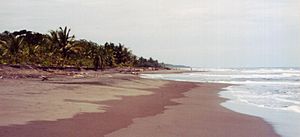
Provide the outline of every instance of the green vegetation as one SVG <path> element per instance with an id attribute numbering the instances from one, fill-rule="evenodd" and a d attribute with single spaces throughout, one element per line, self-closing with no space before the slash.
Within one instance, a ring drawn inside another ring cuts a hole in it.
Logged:
<path id="1" fill-rule="evenodd" d="M 71 30 L 66 27 L 61 29 L 61 27 L 57 30 L 52 30 L 47 34 L 41 34 L 41 33 L 24 30 L 12 32 L 13 33 L 6 31 L 0 34 L 0 64 L 9 64 L 28 65 L 46 67 L 51 67 L 62 68 L 66 67 L 89 68 L 94 68 L 94 70 L 118 67 L 151 67 L 160 68 L 164 66 L 163 64 L 151 58 L 150 59 L 146 59 L 142 57 L 138 57 L 131 52 L 128 48 L 121 44 L 107 43 L 100 45 L 94 42 L 85 40 L 84 39 L 76 40 L 74 35 L 69 34 Z"/>

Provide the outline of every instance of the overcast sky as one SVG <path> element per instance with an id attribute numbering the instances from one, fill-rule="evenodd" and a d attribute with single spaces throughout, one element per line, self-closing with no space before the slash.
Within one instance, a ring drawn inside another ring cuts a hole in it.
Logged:
<path id="1" fill-rule="evenodd" d="M 77 38 L 85 38 L 96 42 L 103 43 L 107 41 L 125 44 L 139 56 L 152 57 L 168 63 L 181 64 L 202 67 L 285 67 L 300 66 L 300 0 L 0 0 L 0 31 L 27 29 L 46 33 L 51 29 L 55 29 L 61 26 L 69 26 L 76 35 Z"/>

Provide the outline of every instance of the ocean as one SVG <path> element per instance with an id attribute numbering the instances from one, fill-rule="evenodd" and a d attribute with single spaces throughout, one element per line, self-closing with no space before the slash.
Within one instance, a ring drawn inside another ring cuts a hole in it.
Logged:
<path id="1" fill-rule="evenodd" d="M 280 135 L 284 137 L 300 137 L 300 68 L 241 68 L 219 69 L 197 68 L 193 68 L 196 72 L 176 74 L 143 74 L 141 77 L 145 78 L 160 79 L 182 81 L 200 82 L 219 83 L 223 83 L 232 84 L 232 85 L 223 89 L 219 94 L 220 96 L 228 99 L 227 101 L 222 103 L 221 105 L 236 112 L 259 117 L 262 118 L 274 127 L 275 131 Z"/>

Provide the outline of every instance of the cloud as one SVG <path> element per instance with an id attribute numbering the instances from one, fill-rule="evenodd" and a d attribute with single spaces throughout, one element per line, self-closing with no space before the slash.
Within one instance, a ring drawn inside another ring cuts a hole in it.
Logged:
<path id="1" fill-rule="evenodd" d="M 147 56 L 153 56 L 167 62 L 180 64 L 185 63 L 196 66 L 274 66 L 300 66 L 300 62 L 292 61 L 299 56 L 296 52 L 300 43 L 299 39 L 300 35 L 300 12 L 298 8 L 300 4 L 299 0 L 198 0 L 85 0 L 10 0 L 0 4 L 1 30 L 12 30 L 25 28 L 44 32 L 65 25 L 70 26 L 78 38 L 84 38 L 93 40 L 102 43 L 106 41 L 121 42 L 132 48 L 137 54 Z M 277 63 L 276 60 L 283 60 Z M 261 60 L 262 57 L 266 59 Z"/>

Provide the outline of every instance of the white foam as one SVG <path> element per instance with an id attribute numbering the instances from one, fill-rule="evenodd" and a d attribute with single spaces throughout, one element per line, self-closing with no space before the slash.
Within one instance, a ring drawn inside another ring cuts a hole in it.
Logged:
<path id="1" fill-rule="evenodd" d="M 155 79 L 163 79 L 164 77 L 160 74 L 141 74 L 140 77 L 142 78 Z"/>
<path id="2" fill-rule="evenodd" d="M 175 74 L 143 74 L 142 77 L 146 78 L 159 79 L 163 79 L 181 81 L 201 82 L 218 83 L 223 83 L 239 85 L 244 85 L 242 86 L 231 86 L 227 88 L 237 101 L 247 103 L 251 105 L 255 105 L 259 107 L 263 107 L 271 109 L 275 109 L 288 110 L 287 107 L 295 105 L 295 106 L 300 105 L 300 79 L 298 69 L 268 69 L 264 68 L 258 69 L 208 69 L 198 69 L 206 72 L 193 73 Z"/>
<path id="3" fill-rule="evenodd" d="M 300 113 L 300 107 L 298 106 L 289 106 L 285 109 L 291 111 L 293 111 L 299 113 Z"/>
<path id="4" fill-rule="evenodd" d="M 264 68 L 260 68 L 262 69 L 258 69 L 248 70 L 248 69 L 240 71 L 243 73 L 266 73 L 264 74 L 269 73 L 300 73 L 300 70 L 296 69 L 272 69 L 268 68 L 270 69 Z"/>
<path id="5" fill-rule="evenodd" d="M 279 81 L 254 81 L 249 80 L 245 81 L 231 81 L 226 83 L 235 84 L 254 84 L 267 85 L 265 84 L 272 85 L 300 85 L 300 82 L 295 82 Z M 223 81 L 222 81 L 223 83 L 225 82 Z"/>
<path id="6" fill-rule="evenodd" d="M 147 76 L 151 78 L 162 79 L 181 81 L 203 82 L 235 84 L 234 85 L 224 88 L 225 91 L 221 92 L 220 96 L 230 99 L 221 105 L 238 112 L 256 116 L 263 118 L 274 126 L 276 131 L 281 135 L 285 137 L 297 137 L 300 133 L 300 83 L 300 69 L 275 68 L 237 69 L 228 69 L 200 68 L 192 70 L 199 70 L 204 72 L 195 73 L 175 74 L 167 74 Z"/>

